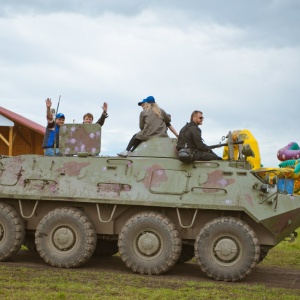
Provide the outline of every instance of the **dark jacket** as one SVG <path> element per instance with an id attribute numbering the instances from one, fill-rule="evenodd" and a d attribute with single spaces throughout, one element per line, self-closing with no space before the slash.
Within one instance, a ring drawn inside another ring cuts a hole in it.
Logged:
<path id="1" fill-rule="evenodd" d="M 47 148 L 54 148 L 54 140 L 56 145 L 56 148 L 59 148 L 59 125 L 56 124 L 54 120 L 52 122 L 48 123 L 46 129 L 43 141 L 42 148 L 46 149 Z"/>
<path id="2" fill-rule="evenodd" d="M 180 131 L 176 148 L 177 148 L 178 151 L 184 147 L 187 143 L 187 147 L 193 150 L 199 150 L 205 152 L 212 152 L 209 146 L 206 145 L 203 141 L 201 133 L 201 130 L 194 121 L 191 122 L 186 124 Z"/>
<path id="3" fill-rule="evenodd" d="M 108 116 L 108 114 L 107 113 L 103 111 L 103 112 L 100 117 L 96 123 L 100 124 L 102 127 L 104 124 L 105 120 Z"/>

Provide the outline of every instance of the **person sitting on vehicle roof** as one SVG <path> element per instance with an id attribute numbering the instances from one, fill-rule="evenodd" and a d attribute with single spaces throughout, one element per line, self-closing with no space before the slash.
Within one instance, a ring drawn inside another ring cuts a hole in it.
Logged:
<path id="1" fill-rule="evenodd" d="M 60 126 L 64 124 L 65 120 L 65 115 L 62 113 L 57 113 L 55 118 L 54 120 L 53 112 L 52 114 L 50 107 L 51 109 L 52 102 L 50 98 L 45 99 L 46 105 L 46 109 L 47 113 L 46 116 L 47 120 L 47 124 L 43 142 L 42 146 L 44 150 L 44 155 L 49 156 L 60 155 L 59 150 L 59 132 Z"/>
<path id="2" fill-rule="evenodd" d="M 191 113 L 190 123 L 187 123 L 180 131 L 176 148 L 179 151 L 184 148 L 190 149 L 193 154 L 192 161 L 198 160 L 202 161 L 219 160 L 223 159 L 213 152 L 210 147 L 205 144 L 202 138 L 202 134 L 201 130 L 198 126 L 202 124 L 204 117 L 201 111 L 196 110 Z"/>
<path id="3" fill-rule="evenodd" d="M 103 111 L 100 117 L 96 123 L 100 124 L 102 127 L 104 124 L 105 120 L 108 116 L 107 109 L 108 109 L 108 105 L 105 101 L 102 108 L 103 110 Z M 93 114 L 89 113 L 86 113 L 83 117 L 83 123 L 87 124 L 91 124 L 93 121 Z"/>
<path id="4" fill-rule="evenodd" d="M 126 149 L 123 152 L 116 154 L 120 156 L 127 157 L 130 153 L 134 151 L 137 146 L 143 141 L 147 140 L 151 137 L 155 136 L 162 137 L 168 137 L 167 132 L 167 125 L 165 124 L 170 124 L 172 118 L 168 114 L 155 103 L 155 99 L 152 95 L 147 97 L 137 104 L 142 107 L 143 111 L 140 114 L 140 127 L 141 131 L 134 135 L 131 139 Z"/>

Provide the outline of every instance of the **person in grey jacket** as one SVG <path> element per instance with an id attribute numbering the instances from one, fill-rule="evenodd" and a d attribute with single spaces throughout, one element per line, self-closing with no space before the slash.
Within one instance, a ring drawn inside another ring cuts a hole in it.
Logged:
<path id="1" fill-rule="evenodd" d="M 128 144 L 127 148 L 123 152 L 116 154 L 120 156 L 126 157 L 143 141 L 145 141 L 154 136 L 159 137 L 168 137 L 167 132 L 167 123 L 170 124 L 172 118 L 168 114 L 155 103 L 155 99 L 152 95 L 147 97 L 137 104 L 142 107 L 143 111 L 140 113 L 139 124 L 141 130 L 133 136 Z"/>

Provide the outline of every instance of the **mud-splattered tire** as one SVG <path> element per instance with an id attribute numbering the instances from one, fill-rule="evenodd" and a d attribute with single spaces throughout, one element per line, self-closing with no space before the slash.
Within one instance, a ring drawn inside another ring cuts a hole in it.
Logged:
<path id="1" fill-rule="evenodd" d="M 45 262 L 52 266 L 68 268 L 81 266 L 90 259 L 96 247 L 97 237 L 92 224 L 84 213 L 78 209 L 70 207 L 65 207 L 63 208 L 58 208 L 51 211 L 40 221 L 35 234 L 36 249 Z"/>
<path id="2" fill-rule="evenodd" d="M 17 212 L 13 207 L 9 205 L 4 203 L 0 203 L 0 261 L 6 261 L 19 251 L 23 243 L 25 234 L 25 229 L 23 221 Z"/>
<path id="3" fill-rule="evenodd" d="M 177 230 L 173 222 L 166 216 L 157 212 L 143 212 L 135 215 L 128 220 L 123 227 L 120 234 L 118 243 L 120 256 L 128 268 L 130 268 L 133 272 L 141 274 L 158 275 L 165 273 L 171 269 L 177 261 L 181 252 L 181 239 Z"/>
<path id="4" fill-rule="evenodd" d="M 253 230 L 244 222 L 238 219 L 231 217 L 221 217 L 213 220 L 205 225 L 201 230 L 195 242 L 195 255 L 202 270 L 204 272 L 210 277 L 216 280 L 231 281 L 237 281 L 243 279 L 254 269 L 260 258 L 260 244 Z"/>
<path id="5" fill-rule="evenodd" d="M 181 253 L 177 262 L 180 263 L 184 263 L 189 261 L 195 256 L 194 251 L 194 245 L 182 244 L 182 248 Z"/>
<path id="6" fill-rule="evenodd" d="M 101 256 L 99 257 L 107 256 L 111 256 L 117 253 L 118 253 L 118 241 L 116 240 L 110 240 L 98 239 L 96 248 L 94 252 L 94 256 Z"/>

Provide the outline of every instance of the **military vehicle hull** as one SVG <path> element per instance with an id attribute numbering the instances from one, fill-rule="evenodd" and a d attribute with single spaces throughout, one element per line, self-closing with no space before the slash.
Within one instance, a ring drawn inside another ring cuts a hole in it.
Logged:
<path id="1" fill-rule="evenodd" d="M 119 252 L 124 263 L 134 272 L 142 274 L 164 274 L 178 261 L 183 262 L 195 256 L 201 268 L 208 276 L 217 280 L 236 281 L 245 278 L 265 256 L 270 249 L 286 238 L 292 238 L 296 235 L 295 230 L 300 227 L 300 197 L 278 192 L 276 184 L 268 184 L 250 168 L 247 160 L 235 160 L 183 163 L 178 160 L 175 148 L 176 140 L 168 138 L 157 138 L 145 142 L 129 157 L 91 156 L 80 153 L 75 156 L 50 157 L 35 155 L 25 155 L 13 157 L 0 156 L 0 260 L 6 260 L 16 253 L 25 241 L 30 242 L 47 264 L 58 267 L 78 267 L 85 263 L 94 253 L 102 255 L 111 255 Z"/>

